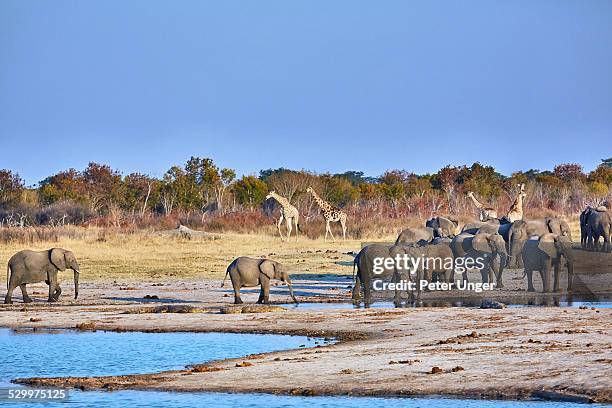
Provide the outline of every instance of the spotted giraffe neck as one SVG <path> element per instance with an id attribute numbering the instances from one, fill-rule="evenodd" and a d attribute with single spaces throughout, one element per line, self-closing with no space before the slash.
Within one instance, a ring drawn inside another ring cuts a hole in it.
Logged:
<path id="1" fill-rule="evenodd" d="M 289 200 L 284 197 L 283 197 L 276 193 L 271 193 L 271 195 L 281 206 L 285 207 L 290 204 Z"/>
<path id="2" fill-rule="evenodd" d="M 325 211 L 331 211 L 333 208 L 329 203 L 324 200 L 319 196 L 317 194 L 313 189 L 311 192 L 315 201 L 320 208 Z"/>
<path id="3" fill-rule="evenodd" d="M 474 204 L 478 209 L 482 209 L 484 207 L 475 197 L 473 193 L 469 195 Z"/>

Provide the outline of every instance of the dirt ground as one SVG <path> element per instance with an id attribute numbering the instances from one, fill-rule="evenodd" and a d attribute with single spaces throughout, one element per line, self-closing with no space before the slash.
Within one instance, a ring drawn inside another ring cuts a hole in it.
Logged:
<path id="1" fill-rule="evenodd" d="M 292 267 L 296 295 L 301 302 L 348 302 L 350 298 L 352 251 L 359 250 L 359 242 L 329 243 L 314 241 L 291 244 L 270 243 L 269 238 L 242 236 L 217 245 L 212 241 L 174 240 L 172 245 L 155 245 L 159 237 L 146 238 L 139 247 L 131 236 L 121 244 L 117 239 L 80 243 L 75 252 L 83 264 L 83 280 L 78 301 L 74 301 L 70 274 L 63 274 L 61 303 L 46 304 L 47 287 L 44 283 L 32 285 L 29 290 L 36 303 L 23 305 L 19 291 L 15 291 L 15 305 L 0 305 L 0 326 L 21 330 L 53 328 L 73 329 L 164 332 L 168 331 L 278 333 L 333 337 L 339 340 L 336 344 L 308 349 L 299 349 L 208 363 L 177 371 L 115 377 L 36 379 L 21 380 L 25 384 L 112 390 L 125 388 L 188 391 L 258 392 L 306 395 L 437 395 L 520 399 L 534 397 L 612 402 L 612 309 L 533 307 L 497 309 L 480 309 L 476 307 L 440 307 L 347 309 L 328 305 L 322 310 L 285 307 L 281 312 L 274 308 L 258 313 L 222 313 L 234 301 L 230 285 L 219 288 L 226 267 L 240 243 L 244 255 L 276 257 Z M 476 298 L 517 299 L 543 305 L 550 301 L 545 295 L 526 293 L 521 270 L 505 271 L 506 289 L 481 294 Z M 277 285 L 271 289 L 271 300 L 276 303 L 290 303 L 285 285 Z M 251 303 L 257 299 L 258 288 L 243 291 L 243 301 Z M 449 293 L 440 296 L 455 299 L 461 293 Z M 424 304 L 436 294 L 424 294 Z"/>

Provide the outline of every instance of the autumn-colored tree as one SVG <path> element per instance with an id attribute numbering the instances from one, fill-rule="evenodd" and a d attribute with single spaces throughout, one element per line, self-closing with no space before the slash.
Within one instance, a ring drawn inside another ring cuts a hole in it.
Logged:
<path id="1" fill-rule="evenodd" d="M 612 167 L 608 166 L 605 164 L 601 164 L 594 170 L 588 175 L 588 180 L 591 182 L 597 182 L 603 184 L 607 186 L 612 186 Z"/>
<path id="2" fill-rule="evenodd" d="M 121 174 L 107 165 L 90 162 L 82 174 L 83 181 L 86 187 L 86 193 L 91 209 L 95 212 L 108 211 L 117 206 L 121 205 L 124 198 Z"/>
<path id="3" fill-rule="evenodd" d="M 85 203 L 87 200 L 86 192 L 87 188 L 85 181 L 80 172 L 72 168 L 61 172 L 47 178 L 41 182 L 38 190 L 40 201 L 47 205 L 62 201 L 72 201 Z"/>
<path id="4" fill-rule="evenodd" d="M 561 164 L 554 167 L 553 174 L 560 179 L 566 182 L 570 182 L 576 180 L 583 181 L 586 177 L 584 173 L 581 165 L 574 163 L 564 163 L 566 164 Z"/>

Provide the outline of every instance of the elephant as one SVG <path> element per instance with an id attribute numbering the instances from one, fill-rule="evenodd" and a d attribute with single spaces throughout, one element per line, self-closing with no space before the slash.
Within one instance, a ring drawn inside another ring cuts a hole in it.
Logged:
<path id="1" fill-rule="evenodd" d="M 362 248 L 355 258 L 354 265 L 357 269 L 352 295 L 353 302 L 358 302 L 361 297 L 362 287 L 364 294 L 364 302 L 366 306 L 372 303 L 372 299 L 371 292 L 374 280 L 383 279 L 388 281 L 397 282 L 410 279 L 410 274 L 408 270 L 400 270 L 396 268 L 396 264 L 392 267 L 386 267 L 383 265 L 378 265 L 381 270 L 377 272 L 375 263 L 375 259 L 385 259 L 390 258 L 394 259 L 398 256 L 402 256 L 409 253 L 413 248 L 406 245 L 394 245 L 372 244 Z M 395 289 L 394 300 L 395 305 L 399 305 L 401 302 L 400 290 Z"/>
<path id="2" fill-rule="evenodd" d="M 426 227 L 432 228 L 434 231 L 434 237 L 444 238 L 446 237 L 453 238 L 457 233 L 458 221 L 448 218 L 439 216 L 430 219 L 426 221 Z"/>
<path id="3" fill-rule="evenodd" d="M 240 289 L 243 287 L 253 287 L 261 284 L 260 296 L 257 303 L 269 303 L 269 292 L 271 279 L 276 279 L 287 283 L 290 295 L 294 302 L 298 303 L 294 295 L 290 278 L 283 265 L 276 261 L 268 259 L 258 259 L 246 257 L 239 257 L 232 261 L 227 268 L 225 277 L 221 287 L 223 287 L 229 273 L 233 287 L 235 296 L 234 304 L 243 304 L 243 302 L 240 297 Z"/>
<path id="4" fill-rule="evenodd" d="M 573 272 L 573 255 L 572 242 L 570 238 L 564 235 L 547 233 L 539 237 L 532 237 L 524 243 L 521 254 L 525 270 L 523 276 L 528 276 L 528 287 L 527 291 L 531 292 L 535 291 L 533 284 L 533 271 L 540 271 L 543 284 L 543 292 L 551 292 L 551 267 L 554 268 L 554 291 L 559 291 L 559 278 L 561 262 L 561 257 L 565 257 L 567 261 L 568 277 L 568 292 L 572 292 Z"/>
<path id="5" fill-rule="evenodd" d="M 601 251 L 608 252 L 612 247 L 611 239 L 612 231 L 612 218 L 604 205 L 590 210 L 586 219 L 587 231 L 587 248 L 592 249 L 596 251 L 600 250 L 599 243 L 599 238 L 603 237 L 603 244 L 601 247 Z"/>
<path id="6" fill-rule="evenodd" d="M 588 218 L 590 214 L 594 209 L 588 205 L 587 208 L 581 212 L 579 219 L 580 220 L 581 240 L 581 248 L 587 248 L 588 238 L 590 234 L 590 230 L 588 222 Z"/>
<path id="7" fill-rule="evenodd" d="M 543 219 L 526 221 L 522 220 L 515 221 L 511 226 L 508 232 L 508 239 L 509 259 L 508 266 L 522 268 L 521 250 L 526 240 L 533 236 L 541 236 L 547 233 L 553 233 L 568 236 L 571 241 L 571 232 L 569 226 L 566 222 L 556 218 L 547 217 Z"/>
<path id="8" fill-rule="evenodd" d="M 440 241 L 435 244 L 429 244 L 422 246 L 409 247 L 406 252 L 409 257 L 418 258 L 420 257 L 428 260 L 425 264 L 420 261 L 416 269 L 417 275 L 417 288 L 420 288 L 420 281 L 423 279 L 431 283 L 434 273 L 443 275 L 443 281 L 448 283 L 454 281 L 454 255 L 449 242 Z M 437 238 L 434 241 L 441 239 Z"/>
<path id="9" fill-rule="evenodd" d="M 74 298 L 77 299 L 78 295 L 80 268 L 74 254 L 70 251 L 60 248 L 52 248 L 52 249 L 41 251 L 23 250 L 13 255 L 8 262 L 7 269 L 7 292 L 4 303 L 7 304 L 12 304 L 12 292 L 17 286 L 21 289 L 24 303 L 33 302 L 27 293 L 26 288 L 27 283 L 35 283 L 45 281 L 49 286 L 49 291 L 48 302 L 57 302 L 61 293 L 61 289 L 58 281 L 58 271 L 64 271 L 68 268 L 73 270 L 74 274 L 74 287 L 75 293 Z"/>
<path id="10" fill-rule="evenodd" d="M 396 240 L 395 245 L 410 244 L 422 242 L 423 243 L 427 243 L 431 242 L 434 238 L 435 233 L 432 227 L 413 227 L 405 229 L 401 232 Z"/>
<path id="11" fill-rule="evenodd" d="M 488 233 L 496 233 L 494 232 L 502 228 L 509 228 L 510 223 L 503 223 L 498 219 L 489 219 L 488 221 L 482 222 L 478 221 L 465 224 L 461 230 L 461 232 L 465 232 L 473 235 L 477 233 L 481 230 Z"/>
<path id="12" fill-rule="evenodd" d="M 507 261 L 507 253 L 504 238 L 499 234 L 480 233 L 475 235 L 463 232 L 455 237 L 451 242 L 450 246 L 456 261 L 460 258 L 473 260 L 472 264 L 475 264 L 477 259 L 482 259 L 482 266 L 480 270 L 483 283 L 488 283 L 493 281 L 494 273 L 497 287 L 503 288 L 502 273 Z M 467 272 L 463 272 L 463 279 L 466 280 L 467 276 Z M 456 269 L 459 265 L 455 261 Z"/>

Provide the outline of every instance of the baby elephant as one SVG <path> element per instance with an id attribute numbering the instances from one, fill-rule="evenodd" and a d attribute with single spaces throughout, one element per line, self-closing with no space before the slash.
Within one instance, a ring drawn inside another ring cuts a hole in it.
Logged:
<path id="1" fill-rule="evenodd" d="M 229 273 L 235 294 L 235 304 L 239 304 L 243 303 L 240 297 L 240 287 L 253 287 L 261 284 L 261 291 L 257 303 L 269 303 L 269 291 L 271 279 L 277 279 L 287 283 L 290 295 L 295 303 L 298 303 L 293 293 L 290 279 L 288 274 L 280 263 L 267 259 L 256 259 L 245 257 L 239 257 L 228 266 L 224 280 L 221 286 L 222 288 Z"/>
<path id="2" fill-rule="evenodd" d="M 4 303 L 8 304 L 12 303 L 12 292 L 17 287 L 21 288 L 24 303 L 33 302 L 26 292 L 26 284 L 45 281 L 49 286 L 49 302 L 54 302 L 58 301 L 61 291 L 58 281 L 58 271 L 63 271 L 70 267 L 74 272 L 75 300 L 78 296 L 79 265 L 73 253 L 69 251 L 59 248 L 52 248 L 51 250 L 39 251 L 24 250 L 17 253 L 10 258 L 7 268 L 7 292 Z"/>

